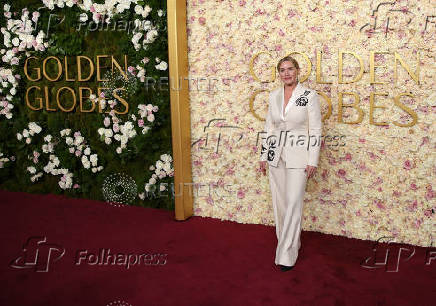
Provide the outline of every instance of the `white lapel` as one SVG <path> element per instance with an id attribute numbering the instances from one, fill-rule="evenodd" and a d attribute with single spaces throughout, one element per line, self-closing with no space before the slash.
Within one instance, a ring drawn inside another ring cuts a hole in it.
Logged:
<path id="1" fill-rule="evenodd" d="M 286 118 L 287 114 L 288 114 L 290 109 L 295 106 L 295 101 L 298 96 L 302 94 L 304 90 L 304 86 L 299 82 L 298 82 L 293 92 L 289 102 L 288 103 L 287 108 L 288 108 L 285 114 L 284 118 Z M 279 111 L 279 118 L 283 120 L 282 118 L 283 114 L 284 98 L 284 86 L 281 86 L 281 89 L 278 94 L 276 104 L 277 104 L 277 108 Z"/>

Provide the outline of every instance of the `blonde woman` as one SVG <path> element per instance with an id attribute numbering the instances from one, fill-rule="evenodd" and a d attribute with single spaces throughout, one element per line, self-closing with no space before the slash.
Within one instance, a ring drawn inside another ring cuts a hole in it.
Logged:
<path id="1" fill-rule="evenodd" d="M 276 229 L 276 235 L 278 240 L 275 257 L 275 264 L 280 266 L 281 271 L 288 271 L 292 269 L 297 259 L 301 243 L 300 239 L 303 205 L 303 201 L 307 179 L 313 176 L 317 168 L 320 148 L 322 127 L 319 97 L 315 90 L 303 86 L 298 80 L 300 70 L 298 62 L 288 55 L 279 61 L 277 68 L 283 85 L 270 92 L 268 111 L 264 130 L 267 134 L 263 137 L 260 161 L 261 172 L 266 176 L 266 166 L 268 162 L 269 178 Z"/>

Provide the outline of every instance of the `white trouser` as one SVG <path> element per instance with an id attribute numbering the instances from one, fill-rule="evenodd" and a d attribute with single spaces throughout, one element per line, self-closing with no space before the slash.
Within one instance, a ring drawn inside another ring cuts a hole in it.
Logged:
<path id="1" fill-rule="evenodd" d="M 269 166 L 269 177 L 276 228 L 276 233 L 278 242 L 276 250 L 275 263 L 277 265 L 293 266 L 297 259 L 299 249 L 301 245 L 300 239 L 303 203 L 307 178 L 305 169 L 289 168 L 285 168 L 285 162 L 282 153 L 277 167 Z"/>

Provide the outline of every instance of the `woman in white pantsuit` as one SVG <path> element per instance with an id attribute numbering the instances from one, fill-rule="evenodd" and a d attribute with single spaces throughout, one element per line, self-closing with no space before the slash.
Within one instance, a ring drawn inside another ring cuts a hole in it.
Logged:
<path id="1" fill-rule="evenodd" d="M 269 164 L 269 177 L 278 244 L 276 249 L 275 264 L 280 266 L 282 271 L 291 270 L 296 262 L 301 244 L 300 237 L 303 206 L 303 201 L 307 179 L 314 175 L 318 164 L 322 127 L 319 97 L 316 91 L 303 86 L 298 80 L 299 68 L 298 62 L 294 58 L 287 56 L 280 60 L 277 66 L 283 85 L 271 92 L 269 96 L 269 103 L 265 126 L 266 137 L 262 137 L 262 147 L 260 159 L 260 168 L 266 176 L 266 163 Z"/>

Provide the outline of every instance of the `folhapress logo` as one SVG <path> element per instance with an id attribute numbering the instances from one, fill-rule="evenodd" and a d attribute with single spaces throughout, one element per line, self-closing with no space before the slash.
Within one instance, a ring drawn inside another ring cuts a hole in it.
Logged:
<path id="1" fill-rule="evenodd" d="M 384 267 L 386 272 L 399 272 L 399 266 L 401 261 L 406 262 L 415 254 L 415 247 L 411 248 L 408 245 L 396 243 L 392 240 L 396 239 L 393 237 L 380 237 L 373 246 L 373 256 L 369 256 L 361 262 L 361 267 L 369 269 L 376 269 Z M 387 239 L 387 246 L 380 244 L 383 243 L 385 238 Z"/>
<path id="2" fill-rule="evenodd" d="M 30 237 L 24 245 L 23 247 L 22 254 L 10 263 L 10 267 L 18 269 L 33 269 L 37 272 L 48 272 L 50 264 L 55 262 L 62 258 L 65 253 L 65 249 L 59 245 L 51 244 L 47 243 L 47 237 Z"/>

